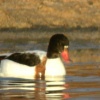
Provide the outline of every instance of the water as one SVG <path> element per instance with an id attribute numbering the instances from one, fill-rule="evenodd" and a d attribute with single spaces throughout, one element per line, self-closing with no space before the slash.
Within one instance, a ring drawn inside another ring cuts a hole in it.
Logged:
<path id="1" fill-rule="evenodd" d="M 3 78 L 1 82 L 1 87 L 0 92 L 2 100 L 4 99 L 9 100 L 14 100 L 16 99 L 21 100 L 25 99 L 23 100 L 45 100 L 49 99 L 48 100 L 52 98 L 53 99 L 57 100 L 61 100 L 62 97 L 64 93 L 65 88 L 64 83 L 65 82 L 47 82 L 43 80 L 26 80 L 18 79 L 8 78 L 10 79 L 6 78 L 6 79 Z"/>
<path id="2" fill-rule="evenodd" d="M 55 81 L 46 81 L 40 78 L 35 80 L 31 80 L 10 78 L 0 78 L 0 100 L 100 100 L 100 64 L 85 64 L 84 66 L 81 64 L 74 64 L 74 63 L 66 67 L 67 73 L 66 77 L 65 75 L 65 80 L 59 81 L 53 82 Z"/>
<path id="3" fill-rule="evenodd" d="M 67 75 L 66 75 L 64 80 L 62 81 L 55 82 L 47 81 L 41 79 L 35 80 L 29 80 L 10 78 L 4 78 L 0 77 L 0 100 L 100 100 L 100 60 L 100 54 L 99 52 L 100 47 L 99 43 L 95 44 L 97 43 L 82 41 L 72 41 L 70 44 L 70 51 L 72 55 L 74 61 L 76 61 L 76 63 L 71 63 L 70 65 L 66 65 L 66 67 Z M 0 49 L 1 51 L 11 49 L 11 51 L 29 50 L 37 49 L 44 50 L 45 50 L 46 52 L 48 43 L 34 43 L 34 47 L 33 44 L 33 42 L 28 42 L 30 43 L 16 44 L 16 45 L 12 43 L 4 43 L 0 44 Z M 83 51 L 77 51 L 77 49 L 81 49 Z M 90 51 L 85 51 L 86 49 L 90 49 Z M 80 63 L 77 61 L 81 61 L 81 59 L 83 63 Z M 91 50 L 95 50 L 96 51 L 93 51 Z M 74 53 L 72 52 L 75 51 Z M 15 48 L 12 48 L 13 47 Z M 92 60 L 93 59 L 95 60 Z M 86 61 L 88 62 L 85 62 Z M 92 62 L 93 61 L 95 62 Z"/>

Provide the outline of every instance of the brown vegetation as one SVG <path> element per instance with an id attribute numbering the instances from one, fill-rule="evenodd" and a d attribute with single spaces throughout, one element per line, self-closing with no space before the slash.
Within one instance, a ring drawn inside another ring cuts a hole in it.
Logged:
<path id="1" fill-rule="evenodd" d="M 56 27 L 61 27 L 70 28 L 75 27 L 73 28 L 81 27 L 79 28 L 90 27 L 99 27 L 100 25 L 100 5 L 100 0 L 41 0 L 43 1 L 39 0 L 0 0 L 0 28 L 35 28 L 37 25 L 40 26 Z"/>

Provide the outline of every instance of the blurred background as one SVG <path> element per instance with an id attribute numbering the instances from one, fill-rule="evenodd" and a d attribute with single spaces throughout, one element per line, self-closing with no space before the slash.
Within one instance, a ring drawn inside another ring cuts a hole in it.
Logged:
<path id="1" fill-rule="evenodd" d="M 70 48 L 69 46 L 70 51 L 70 55 L 74 63 L 75 62 L 91 62 L 89 63 L 96 62 L 100 62 L 100 11 L 100 0 L 0 0 L 0 53 L 13 52 L 28 50 L 40 49 L 46 51 L 48 45 L 49 39 L 53 34 L 60 33 L 64 34 L 69 38 L 70 42 Z"/>

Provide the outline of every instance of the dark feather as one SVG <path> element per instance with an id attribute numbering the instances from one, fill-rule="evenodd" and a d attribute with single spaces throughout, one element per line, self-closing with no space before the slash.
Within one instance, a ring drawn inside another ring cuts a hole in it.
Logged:
<path id="1" fill-rule="evenodd" d="M 24 64 L 30 66 L 34 66 L 40 63 L 40 59 L 39 56 L 34 53 L 15 53 L 6 58 L 7 59 L 17 62 L 21 64 Z"/>

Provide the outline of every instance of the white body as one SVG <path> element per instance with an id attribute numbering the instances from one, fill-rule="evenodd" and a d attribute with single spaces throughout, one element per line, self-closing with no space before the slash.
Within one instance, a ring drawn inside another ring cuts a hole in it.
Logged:
<path id="1" fill-rule="evenodd" d="M 5 59 L 1 61 L 1 66 L 0 64 L 1 69 L 1 73 L 2 77 L 8 77 L 19 78 L 30 79 L 34 79 L 35 75 L 35 70 L 36 66 L 30 67 L 26 65 L 22 64 L 20 64 L 16 62 L 6 59 Z M 45 68 L 46 66 L 45 75 L 45 79 L 47 80 L 54 81 L 63 80 L 63 79 L 66 74 L 66 72 L 63 64 L 60 58 L 56 58 L 54 59 L 47 59 L 46 65 Z M 41 52 L 33 51 L 36 53 L 40 56 L 41 60 L 45 55 L 46 57 L 46 53 L 42 51 Z M 27 52 L 29 52 L 28 50 Z"/>
<path id="2" fill-rule="evenodd" d="M 35 74 L 35 67 L 30 67 L 26 65 L 20 64 L 16 62 L 6 59 L 4 60 L 2 60 L 1 63 L 1 69 L 2 77 L 9 77 L 22 78 L 29 79 L 33 79 L 33 77 Z"/>

